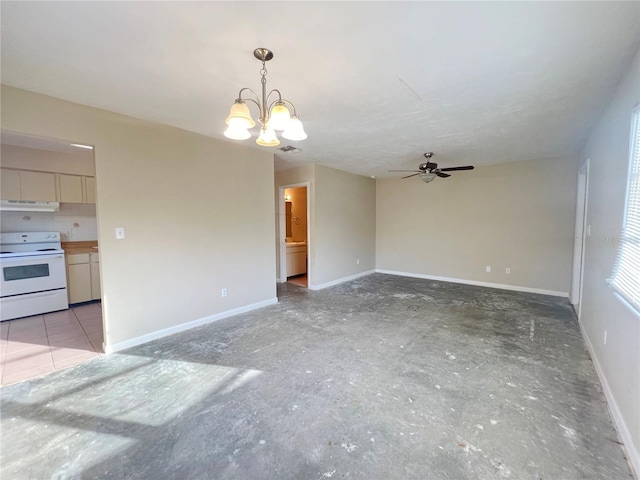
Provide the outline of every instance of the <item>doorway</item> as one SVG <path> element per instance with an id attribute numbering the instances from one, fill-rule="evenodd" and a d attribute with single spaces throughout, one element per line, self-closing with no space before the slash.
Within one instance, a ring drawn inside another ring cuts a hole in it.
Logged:
<path id="1" fill-rule="evenodd" d="M 309 219 L 310 214 L 308 196 L 309 186 L 308 182 L 297 184 L 287 185 L 279 187 L 279 280 L 281 284 L 285 282 L 308 288 L 310 276 L 309 259 L 310 238 Z"/>
<path id="2" fill-rule="evenodd" d="M 570 299 L 579 320 L 581 316 L 582 292 L 583 283 L 585 252 L 585 238 L 590 235 L 590 226 L 586 225 L 587 215 L 588 188 L 589 166 L 590 160 L 588 158 L 580 168 L 578 174 L 576 202 L 576 214 L 574 238 L 574 251 L 571 296 Z"/>
<path id="3" fill-rule="evenodd" d="M 42 137 L 3 130 L 0 134 L 0 147 L 2 151 L 2 172 L 36 172 L 41 180 L 36 188 L 31 189 L 29 195 L 40 195 L 42 201 L 56 202 L 57 210 L 50 212 L 3 212 L 0 227 L 1 232 L 58 232 L 61 247 L 65 252 L 65 271 L 69 308 L 8 320 L 1 323 L 0 328 L 6 351 L 0 360 L 1 384 L 6 385 L 81 363 L 104 354 L 104 327 L 101 297 L 96 201 L 95 194 L 95 157 L 93 147 L 87 144 Z M 10 201 L 20 199 L 7 197 Z"/>

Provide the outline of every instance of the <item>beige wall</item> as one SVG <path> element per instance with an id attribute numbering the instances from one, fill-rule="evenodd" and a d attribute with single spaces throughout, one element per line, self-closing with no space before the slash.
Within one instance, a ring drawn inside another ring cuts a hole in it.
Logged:
<path id="1" fill-rule="evenodd" d="M 316 164 L 315 175 L 315 219 L 315 236 L 311 238 L 315 249 L 313 286 L 322 286 L 346 278 L 375 270 L 375 244 L 376 216 L 375 212 L 376 184 L 373 179 L 322 166 Z"/>
<path id="2" fill-rule="evenodd" d="M 309 165 L 276 172 L 275 186 L 277 203 L 280 187 L 308 182 L 307 199 L 309 203 L 309 216 L 307 220 L 309 224 L 308 255 L 309 270 L 308 275 L 310 288 L 320 288 L 375 270 L 375 180 L 319 165 Z"/>
<path id="3" fill-rule="evenodd" d="M 611 408 L 636 471 L 640 474 L 640 315 L 632 313 L 613 293 L 604 281 L 611 275 L 617 251 L 617 242 L 605 242 L 604 239 L 618 239 L 623 223 L 629 154 L 632 109 L 640 100 L 640 55 L 639 51 L 615 95 L 586 144 L 581 160 L 591 159 L 588 191 L 587 224 L 591 226 L 591 235 L 586 238 L 582 310 L 580 321 L 591 348 L 592 357 L 599 370 Z M 604 331 L 608 342 L 604 344 Z"/>
<path id="4" fill-rule="evenodd" d="M 575 159 L 516 162 L 476 168 L 472 171 L 455 172 L 447 179 L 437 178 L 428 185 L 416 178 L 378 179 L 377 192 L 376 268 L 380 270 L 509 286 L 567 294 L 570 288 L 575 204 L 576 172 Z M 505 273 L 507 266 L 512 270 L 510 276 Z M 491 266 L 491 273 L 484 271 L 487 265 Z"/>
<path id="5" fill-rule="evenodd" d="M 0 166 L 25 169 L 89 176 L 95 176 L 95 169 L 94 165 L 93 151 L 78 148 L 78 154 L 72 154 L 42 150 L 11 145 L 2 144 L 0 151 Z"/>
<path id="6" fill-rule="evenodd" d="M 8 87 L 2 86 L 2 127 L 10 131 L 94 145 L 98 203 L 97 210 L 106 341 L 110 345 L 122 344 L 144 336 L 233 310 L 275 300 L 275 277 L 273 185 L 273 156 L 268 151 L 251 149 L 173 128 L 146 122 Z M 114 234 L 115 227 L 125 227 L 126 239 L 116 240 Z M 220 288 L 228 288 L 228 297 L 220 298 Z"/>

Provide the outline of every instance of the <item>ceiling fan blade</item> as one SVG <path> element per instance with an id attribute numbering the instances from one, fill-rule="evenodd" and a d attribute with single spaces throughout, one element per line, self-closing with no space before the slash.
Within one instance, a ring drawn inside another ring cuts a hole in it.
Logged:
<path id="1" fill-rule="evenodd" d="M 424 172 L 417 172 L 419 173 L 414 173 L 414 174 L 403 177 L 400 178 L 403 179 L 404 179 L 412 177 Z"/>
<path id="2" fill-rule="evenodd" d="M 450 177 L 451 175 L 445 173 L 437 172 L 436 171 L 436 175 L 439 177 L 444 178 Z"/>
<path id="3" fill-rule="evenodd" d="M 473 170 L 474 168 L 474 166 L 463 166 L 459 167 L 455 167 L 445 168 L 438 169 L 441 171 L 456 171 L 469 170 Z"/>

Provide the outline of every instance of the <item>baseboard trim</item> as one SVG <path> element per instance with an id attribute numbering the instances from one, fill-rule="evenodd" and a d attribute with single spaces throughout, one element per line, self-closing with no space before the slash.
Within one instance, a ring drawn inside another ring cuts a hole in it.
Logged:
<path id="1" fill-rule="evenodd" d="M 365 276 L 375 273 L 375 270 L 368 270 L 370 271 L 363 272 L 353 275 L 328 282 L 322 284 L 314 285 L 309 285 L 309 290 L 318 290 L 326 288 L 333 286 L 359 278 Z"/>
<path id="2" fill-rule="evenodd" d="M 595 354 L 592 343 L 582 322 L 578 321 L 586 345 L 603 389 L 609 410 L 623 445 L 624 450 L 628 461 L 637 478 L 640 473 L 640 453 L 636 448 L 629 430 L 620 411 L 614 396 L 609 386 L 603 371 Z"/>
<path id="3" fill-rule="evenodd" d="M 278 303 L 277 296 L 273 298 L 216 314 L 164 329 L 110 345 L 103 344 L 104 353 L 110 354 L 170 335 L 213 322 L 225 318 L 254 310 Z"/>
<path id="4" fill-rule="evenodd" d="M 510 285 L 490 283 L 470 280 L 436 276 L 404 272 L 376 269 L 375 272 L 380 273 L 401 276 L 456 283 L 493 288 L 507 290 L 546 295 L 569 298 L 569 293 L 567 292 L 549 290 L 526 287 Z"/>

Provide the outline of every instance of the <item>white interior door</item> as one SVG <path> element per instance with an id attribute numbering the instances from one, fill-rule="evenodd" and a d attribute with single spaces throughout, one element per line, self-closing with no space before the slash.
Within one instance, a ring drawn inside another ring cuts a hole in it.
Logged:
<path id="1" fill-rule="evenodd" d="M 571 293 L 570 300 L 574 307 L 579 319 L 581 314 L 582 292 L 583 272 L 585 252 L 584 250 L 586 237 L 589 233 L 589 229 L 586 224 L 587 214 L 588 185 L 589 167 L 589 159 L 587 159 L 578 172 L 578 177 L 576 203 L 576 212 L 574 242 L 574 251 L 572 281 Z"/>

